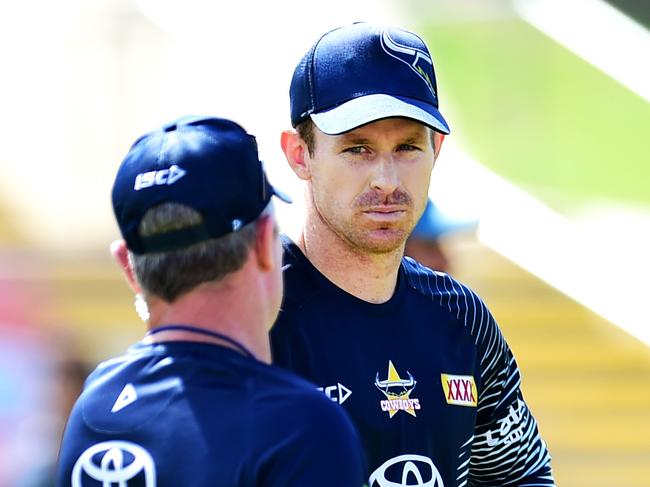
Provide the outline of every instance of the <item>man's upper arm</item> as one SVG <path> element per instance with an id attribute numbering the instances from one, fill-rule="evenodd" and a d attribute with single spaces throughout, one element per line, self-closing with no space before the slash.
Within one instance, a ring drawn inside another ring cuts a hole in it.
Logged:
<path id="1" fill-rule="evenodd" d="M 550 463 L 550 456 L 545 443 L 539 434 L 536 421 L 523 398 L 520 386 L 521 378 L 516 362 L 512 353 L 492 316 L 489 313 L 487 326 L 494 327 L 495 338 L 491 346 L 487 343 L 481 359 L 482 368 L 482 385 L 479 397 L 477 422 L 470 463 L 470 478 L 478 485 L 526 486 L 554 486 Z"/>

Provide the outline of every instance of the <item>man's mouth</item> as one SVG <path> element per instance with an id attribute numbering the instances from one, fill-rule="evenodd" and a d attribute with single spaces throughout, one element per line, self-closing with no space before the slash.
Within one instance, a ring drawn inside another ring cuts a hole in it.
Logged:
<path id="1" fill-rule="evenodd" d="M 406 212 L 406 209 L 402 206 L 380 206 L 374 207 L 367 208 L 363 210 L 363 214 L 374 220 L 381 221 L 393 221 L 401 219 Z"/>

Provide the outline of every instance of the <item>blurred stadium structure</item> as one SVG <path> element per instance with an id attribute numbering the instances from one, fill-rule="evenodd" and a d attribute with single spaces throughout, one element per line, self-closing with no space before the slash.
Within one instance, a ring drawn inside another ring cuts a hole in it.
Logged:
<path id="1" fill-rule="evenodd" d="M 108 245 L 118 234 L 110 209 L 110 188 L 117 165 L 135 137 L 164 120 L 186 113 L 208 113 L 232 117 L 257 136 L 272 180 L 300 200 L 300 188 L 283 161 L 277 135 L 288 123 L 288 80 L 300 53 L 324 28 L 355 20 L 372 20 L 411 27 L 427 38 L 436 63 L 442 108 L 453 128 L 433 175 L 431 195 L 448 214 L 481 219 L 480 242 L 458 246 L 459 277 L 476 289 L 492 308 L 514 350 L 524 374 L 524 389 L 550 445 L 559 486 L 650 486 L 650 350 L 650 319 L 643 309 L 650 266 L 650 166 L 644 142 L 650 125 L 650 104 L 645 94 L 650 67 L 646 49 L 622 44 L 630 34 L 649 43 L 650 5 L 629 0 L 609 2 L 620 11 L 600 17 L 587 9 L 608 9 L 600 0 L 561 2 L 554 0 L 432 0 L 343 2 L 339 0 L 308 6 L 295 0 L 230 2 L 151 0 L 27 1 L 0 3 L 0 61 L 4 74 L 0 82 L 2 148 L 0 158 L 0 485 L 38 485 L 36 480 L 19 483 L 13 478 L 29 467 L 17 461 L 27 449 L 39 458 L 31 467 L 47 468 L 52 448 L 33 449 L 37 437 L 44 445 L 58 434 L 52 396 L 53 370 L 66 354 L 91 363 L 118 352 L 141 336 L 143 328 L 130 306 L 132 298 L 108 256 Z M 619 54 L 618 64 L 632 67 L 632 86 L 572 45 L 543 12 L 554 9 L 556 19 L 568 18 L 570 7 L 583 17 L 574 23 L 575 32 L 599 32 Z M 280 207 L 284 230 L 294 233 L 301 207 Z M 615 21 L 626 35 L 610 36 Z"/>

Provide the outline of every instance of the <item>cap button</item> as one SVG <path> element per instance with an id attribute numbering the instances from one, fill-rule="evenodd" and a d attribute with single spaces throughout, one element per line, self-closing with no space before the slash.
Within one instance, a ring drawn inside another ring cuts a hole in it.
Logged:
<path id="1" fill-rule="evenodd" d="M 171 123 L 164 126 L 163 129 L 165 132 L 169 132 L 173 131 L 177 129 L 177 124 L 175 123 Z"/>

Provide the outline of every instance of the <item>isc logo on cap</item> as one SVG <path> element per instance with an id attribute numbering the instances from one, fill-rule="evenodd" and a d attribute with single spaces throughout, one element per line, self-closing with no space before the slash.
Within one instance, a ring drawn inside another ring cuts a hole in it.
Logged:
<path id="1" fill-rule="evenodd" d="M 473 376 L 455 375 L 443 374 L 441 376 L 442 385 L 446 400 L 448 404 L 472 407 L 477 407 L 477 388 Z"/>
<path id="2" fill-rule="evenodd" d="M 164 169 L 156 171 L 152 171 L 141 173 L 136 176 L 134 187 L 136 191 L 153 186 L 166 185 L 172 185 L 186 174 L 186 171 L 177 165 L 173 165 L 167 169 Z"/>

